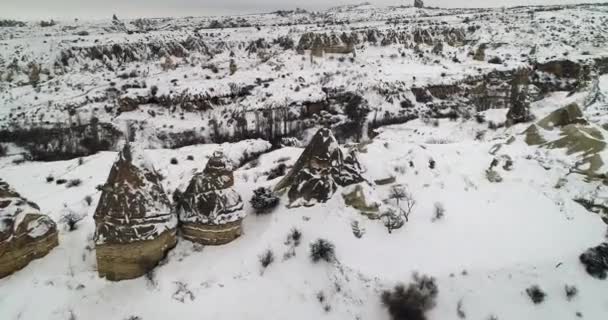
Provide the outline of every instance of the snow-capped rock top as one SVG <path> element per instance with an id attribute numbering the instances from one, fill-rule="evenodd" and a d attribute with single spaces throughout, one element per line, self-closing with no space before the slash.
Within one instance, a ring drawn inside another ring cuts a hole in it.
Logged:
<path id="1" fill-rule="evenodd" d="M 179 217 L 182 222 L 209 224 L 222 224 L 235 221 L 244 218 L 246 214 L 241 210 L 243 207 L 243 202 L 240 196 L 232 187 L 234 184 L 234 177 L 231 164 L 224 156 L 222 152 L 216 151 L 209 160 L 203 172 L 195 174 L 181 198 L 179 202 Z"/>
<path id="2" fill-rule="evenodd" d="M 113 166 L 106 183 L 103 187 L 102 194 L 94 216 L 97 223 L 96 240 L 98 244 L 107 242 L 116 243 L 124 243 L 152 239 L 164 232 L 176 228 L 177 220 L 169 200 L 160 183 L 160 176 L 140 149 L 127 143 L 119 155 L 118 159 Z"/>
<path id="3" fill-rule="evenodd" d="M 308 203 L 312 200 L 323 202 L 328 200 L 337 189 L 337 185 L 345 186 L 360 182 L 364 180 L 361 175 L 362 169 L 357 159 L 354 151 L 350 152 L 345 156 L 337 141 L 333 135 L 330 129 L 323 128 L 317 131 L 317 132 L 292 169 L 277 185 L 274 189 L 279 190 L 290 188 L 289 193 L 290 202 L 293 204 L 297 199 L 302 198 Z"/>
<path id="4" fill-rule="evenodd" d="M 36 238 L 41 237 L 57 229 L 56 225 L 48 216 L 41 214 L 39 208 L 36 204 L 25 199 L 5 182 L 0 179 L 0 242 L 11 240 L 13 237 L 26 235 L 31 238 Z"/>

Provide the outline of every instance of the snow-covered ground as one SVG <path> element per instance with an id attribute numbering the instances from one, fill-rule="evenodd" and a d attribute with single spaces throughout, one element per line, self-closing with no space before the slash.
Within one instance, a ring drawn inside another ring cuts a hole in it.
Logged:
<path id="1" fill-rule="evenodd" d="M 530 8 L 433 10 L 408 8 L 378 8 L 368 5 L 317 12 L 258 14 L 230 18 L 252 26 L 206 29 L 210 22 L 221 17 L 154 19 L 152 31 L 140 33 L 128 22 L 126 31 L 112 21 L 62 21 L 56 26 L 42 28 L 32 23 L 22 28 L 0 28 L 0 71 L 14 70 L 14 79 L 7 81 L 8 72 L 0 72 L 0 129 L 85 122 L 94 117 L 122 129 L 125 122 L 139 121 L 143 129 L 136 138 L 163 178 L 162 183 L 170 198 L 176 188 L 183 191 L 195 172 L 202 171 L 213 151 L 221 150 L 236 167 L 234 188 L 246 202 L 242 236 L 227 245 L 202 247 L 181 239 L 168 256 L 149 276 L 113 283 L 98 277 L 94 244 L 94 212 L 117 152 L 105 151 L 77 159 L 47 162 L 21 161 L 23 149 L 10 143 L 7 156 L 0 158 L 0 177 L 59 223 L 59 246 L 18 272 L 0 280 L 0 320 L 78 319 L 183 320 L 206 319 L 390 319 L 380 300 L 382 291 L 410 281 L 414 271 L 435 277 L 439 290 L 436 307 L 427 313 L 428 319 L 459 319 L 463 310 L 466 319 L 516 319 L 525 320 L 608 319 L 608 281 L 591 277 L 579 261 L 580 253 L 607 240 L 606 225 L 598 214 L 591 213 L 573 200 L 580 197 L 608 201 L 608 189 L 602 182 L 569 172 L 580 155 L 526 144 L 523 133 L 530 123 L 489 130 L 488 123 L 504 123 L 507 109 L 492 109 L 481 112 L 487 123 L 479 123 L 473 119 L 419 119 L 376 129 L 378 135 L 355 146 L 372 194 L 381 201 L 388 200 L 391 186 L 400 183 L 417 201 L 406 225 L 389 233 L 381 220 L 372 220 L 345 204 L 340 188 L 328 202 L 309 207 L 287 208 L 287 195 L 272 214 L 256 215 L 248 201 L 257 187 L 274 187 L 280 178 L 268 181 L 268 173 L 282 163 L 293 167 L 314 128 L 301 133 L 302 147 L 271 148 L 271 143 L 257 138 L 222 144 L 202 144 L 163 150 L 159 141 L 145 140 L 156 132 L 198 129 L 206 135 L 211 131 L 209 119 L 223 119 L 244 109 L 259 117 L 263 109 L 327 100 L 327 88 L 360 93 L 374 110 L 369 115 L 400 111 L 402 99 L 416 100 L 410 87 L 449 84 L 468 78 L 530 65 L 530 56 L 540 62 L 565 58 L 585 60 L 607 56 L 607 6 L 580 6 L 529 14 Z M 327 54 L 322 59 L 272 45 L 261 55 L 246 52 L 247 45 L 261 37 L 269 42 L 283 35 L 297 40 L 305 32 L 336 32 L 412 30 L 446 25 L 461 28 L 480 25 L 478 31 L 468 33 L 463 46 L 444 45 L 443 54 L 432 54 L 430 45 L 409 42 L 384 45 L 361 44 L 354 55 Z M 102 44 L 136 44 L 186 40 L 194 32 L 202 39 L 214 54 L 195 53 L 175 60 L 179 66 L 164 71 L 156 57 L 126 63 L 71 57 L 68 64 L 56 66 L 64 49 Z M 577 92 L 553 91 L 530 105 L 537 120 L 572 102 L 579 103 L 587 120 L 608 138 L 608 75 L 594 76 L 594 80 Z M 146 96 L 153 85 L 158 87 L 157 95 L 179 96 L 183 92 L 210 97 L 231 95 L 235 89 L 256 83 L 250 95 L 204 110 L 188 111 L 182 104 L 172 109 L 153 102 L 137 106 L 135 110 L 116 113 L 117 97 L 107 93 L 118 87 L 122 98 Z M 334 243 L 337 261 L 312 263 L 308 245 L 320 237 Z M 34 60 L 49 71 L 35 89 L 27 82 L 27 64 Z M 486 171 L 494 159 L 512 160 L 512 169 L 494 168 L 503 181 L 490 183 Z M 483 43 L 489 43 L 485 58 L 501 57 L 502 65 L 474 60 L 471 54 Z M 70 232 L 60 219 L 69 210 L 86 217 Z M 542 304 L 533 304 L 525 290 L 536 284 L 548 295 Z M 259 256 L 270 248 L 276 260 L 263 270 Z M 286 239 L 294 227 L 303 233 L 298 247 Z M 566 285 L 577 286 L 579 295 L 568 301 L 564 290 Z M 75 187 L 55 183 L 60 179 L 82 181 Z M 233 52 L 239 69 L 233 74 L 229 71 Z M 435 219 L 437 204 L 446 210 L 442 219 Z M 396 91 L 399 97 L 389 101 L 383 91 Z M 395 178 L 392 185 L 378 185 L 373 181 Z M 363 237 L 355 237 L 352 224 L 357 222 Z M 330 111 L 343 117 L 343 110 L 330 104 Z M 145 88 L 127 87 L 137 82 L 146 84 Z M 78 36 L 73 33 L 86 30 L 90 34 Z"/>
<path id="2" fill-rule="evenodd" d="M 98 278 L 92 239 L 94 230 L 93 214 L 99 195 L 94 186 L 104 183 L 116 152 L 103 152 L 83 159 L 48 163 L 32 162 L 16 165 L 8 159 L 2 159 L 0 176 L 56 220 L 60 218 L 65 206 L 87 215 L 75 232 L 60 231 L 60 246 L 44 258 L 33 262 L 23 270 L 0 281 L 0 314 L 2 319 L 68 319 L 72 313 L 78 319 L 126 319 L 133 316 L 149 319 L 183 318 L 263 319 L 388 319 L 380 303 L 380 292 L 398 282 L 407 282 L 414 271 L 435 276 L 439 287 L 438 306 L 429 313 L 429 319 L 457 319 L 456 307 L 460 301 L 468 319 L 487 319 L 493 314 L 500 319 L 573 319 L 578 311 L 587 319 L 603 319 L 608 313 L 607 282 L 589 277 L 578 260 L 580 252 L 605 240 L 606 227 L 599 218 L 571 200 L 580 193 L 596 188 L 599 184 L 585 183 L 581 177 L 569 176 L 566 184 L 558 190 L 554 186 L 567 172 L 567 168 L 556 165 L 547 170 L 532 155 L 539 151 L 524 144 L 520 126 L 488 132 L 482 140 L 475 140 L 475 133 L 487 127 L 473 122 L 441 120 L 437 128 L 417 121 L 383 128 L 380 135 L 361 149 L 360 158 L 369 180 L 390 173 L 413 194 L 417 204 L 407 225 L 389 235 L 380 220 L 370 220 L 345 205 L 339 191 L 329 202 L 309 208 L 288 209 L 283 205 L 272 214 L 263 216 L 249 215 L 244 222 L 244 235 L 228 245 L 202 248 L 181 239 L 162 265 L 156 268 L 152 277 L 114 283 Z M 148 155 L 166 179 L 162 181 L 168 192 L 188 181 L 195 170 L 202 170 L 210 153 L 221 148 L 238 161 L 238 151 L 258 142 L 244 142 L 236 145 L 202 145 L 173 150 L 149 150 Z M 301 152 L 301 148 L 284 148 L 260 156 L 258 166 L 246 165 L 236 171 L 236 190 L 247 200 L 255 187 L 275 185 L 276 181 L 266 181 L 264 173 L 281 161 L 292 165 Z M 488 151 L 498 142 L 503 142 L 513 134 L 517 140 L 499 151 L 513 158 L 513 171 L 499 171 L 504 179 L 502 183 L 489 183 L 484 172 L 494 157 Z M 335 244 L 338 262 L 312 264 L 307 244 L 318 238 L 326 238 Z M 292 247 L 284 243 L 292 227 L 301 230 L 303 237 L 292 258 L 283 257 Z M 533 305 L 524 291 L 536 283 L 548 294 L 542 305 Z M 80 186 L 72 188 L 45 182 L 48 175 L 58 178 L 84 180 Z M 267 248 L 274 252 L 276 261 L 264 271 L 257 258 Z M 540 116 L 560 106 L 551 96 L 535 112 Z M 578 286 L 579 295 L 570 302 L 565 299 L 565 284 Z M 444 218 L 433 222 L 434 203 L 442 203 L 446 211 Z M 365 232 L 361 239 L 354 236 L 350 226 L 356 220 Z M 387 198 L 388 186 L 376 186 L 376 192 L 381 199 Z M 322 291 L 327 299 L 321 304 L 316 297 Z M 94 198 L 90 206 L 83 200 L 88 194 Z M 429 167 L 430 158 L 436 162 L 434 170 Z M 171 157 L 179 160 L 177 165 L 170 164 Z M 191 154 L 195 160 L 185 160 Z M 247 202 L 245 210 L 252 211 Z"/>

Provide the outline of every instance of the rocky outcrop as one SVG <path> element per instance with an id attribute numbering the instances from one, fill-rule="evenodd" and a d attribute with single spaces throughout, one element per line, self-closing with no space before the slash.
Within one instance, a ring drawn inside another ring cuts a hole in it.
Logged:
<path id="1" fill-rule="evenodd" d="M 156 41 L 125 43 L 120 43 L 82 47 L 75 46 L 70 48 L 63 49 L 59 54 L 55 63 L 56 69 L 70 67 L 76 63 L 87 61 L 91 61 L 100 63 L 113 70 L 114 68 L 123 64 L 132 62 L 158 60 L 165 56 L 185 57 L 194 52 L 210 55 L 209 49 L 201 37 L 190 36 L 182 41 L 173 40 L 165 41 Z"/>
<path id="2" fill-rule="evenodd" d="M 113 150 L 117 142 L 122 136 L 121 132 L 112 125 L 94 121 L 89 124 L 63 127 L 38 126 L 26 128 L 15 125 L 8 129 L 0 130 L 0 142 L 12 142 L 28 151 L 32 160 L 43 161 L 53 161 L 71 159 L 90 155 L 100 151 Z"/>
<path id="3" fill-rule="evenodd" d="M 417 28 L 410 30 L 397 31 L 392 29 L 386 30 L 371 29 L 338 34 L 336 33 L 306 33 L 302 35 L 296 48 L 298 52 L 303 53 L 304 50 L 311 50 L 311 54 L 315 56 L 321 56 L 325 53 L 336 53 L 341 54 L 354 53 L 356 45 L 367 43 L 371 45 L 377 45 L 386 46 L 394 44 L 425 44 L 431 46 L 438 45 L 442 48 L 444 43 L 454 46 L 460 46 L 465 43 L 466 36 L 465 29 L 449 27 L 431 27 L 427 28 Z"/>
<path id="4" fill-rule="evenodd" d="M 346 186 L 361 182 L 365 179 L 361 176 L 362 170 L 354 150 L 345 155 L 330 129 L 322 128 L 316 133 L 291 170 L 276 186 L 274 190 L 283 190 L 288 189 L 288 195 L 291 207 L 303 205 L 311 206 L 318 202 L 325 202 L 331 198 L 339 186 Z"/>
<path id="5" fill-rule="evenodd" d="M 602 155 L 607 145 L 605 138 L 601 130 L 591 125 L 583 118 L 579 107 L 575 103 L 562 108 L 558 109 L 525 130 L 524 135 L 525 142 L 529 145 L 537 145 L 541 147 L 553 149 L 563 149 L 567 155 L 575 155 L 576 161 L 572 166 L 572 172 L 583 174 L 590 178 L 606 179 L 606 173 L 605 162 Z M 557 131 L 557 136 L 553 131 Z"/>
<path id="6" fill-rule="evenodd" d="M 126 144 L 112 168 L 106 183 L 102 188 L 102 194 L 94 215 L 96 227 L 95 239 L 98 271 L 100 276 L 115 281 L 135 278 L 143 275 L 155 267 L 158 263 L 176 243 L 176 235 L 177 217 L 160 183 L 161 178 L 139 148 Z"/>
<path id="7" fill-rule="evenodd" d="M 245 215 L 243 209 L 243 202 L 239 194 L 233 189 L 234 179 L 232 167 L 228 161 L 221 152 L 215 152 L 202 172 L 194 175 L 187 188 L 179 200 L 178 206 L 181 232 L 183 237 L 191 241 L 207 245 L 219 245 L 228 243 L 240 236 L 242 232 L 241 222 Z"/>
<path id="8" fill-rule="evenodd" d="M 340 54 L 346 54 L 354 52 L 354 45 L 358 42 L 357 38 L 345 33 L 338 35 L 334 33 L 329 34 L 321 33 L 306 33 L 301 36 L 296 49 L 301 52 L 304 50 L 311 50 L 311 54 L 315 56 L 323 56 L 323 54 L 333 53 Z"/>
<path id="9" fill-rule="evenodd" d="M 5 277 L 25 267 L 31 261 L 35 259 L 41 258 L 48 254 L 52 249 L 58 245 L 58 235 L 56 224 L 47 216 L 41 213 L 38 206 L 24 198 L 15 191 L 5 182 L 0 179 L 0 278 Z"/>
<path id="10" fill-rule="evenodd" d="M 377 198 L 375 194 L 373 189 L 368 185 L 364 183 L 353 185 L 346 188 L 342 194 L 346 205 L 352 207 L 357 210 L 364 215 L 368 216 L 371 219 L 375 219 L 379 217 L 379 214 L 381 203 Z"/>
<path id="11" fill-rule="evenodd" d="M 513 125 L 519 123 L 532 121 L 533 117 L 530 111 L 530 101 L 528 95 L 529 89 L 528 70 L 523 69 L 516 71 L 511 82 L 511 87 L 509 99 L 510 99 L 510 107 L 506 117 L 506 121 L 507 125 Z"/>

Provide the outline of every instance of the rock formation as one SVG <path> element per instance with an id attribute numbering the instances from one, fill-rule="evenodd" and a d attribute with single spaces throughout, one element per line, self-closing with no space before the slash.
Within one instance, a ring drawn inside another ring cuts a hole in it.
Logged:
<path id="1" fill-rule="evenodd" d="M 602 156 L 607 145 L 603 132 L 601 129 L 591 125 L 584 119 L 580 108 L 575 104 L 570 104 L 553 112 L 524 131 L 524 139 L 527 144 L 553 149 L 563 149 L 567 155 L 576 155 L 577 162 L 573 165 L 572 172 L 583 174 L 591 178 L 606 179 L 606 173 L 605 162 Z"/>
<path id="2" fill-rule="evenodd" d="M 215 152 L 202 173 L 195 174 L 178 203 L 180 224 L 180 229 L 184 238 L 194 242 L 210 245 L 219 245 L 228 243 L 240 236 L 242 232 L 241 223 L 245 215 L 243 209 L 243 202 L 239 194 L 233 189 L 234 179 L 232 168 L 228 161 L 221 152 Z"/>
<path id="3" fill-rule="evenodd" d="M 22 197 L 5 182 L 0 179 L 0 279 L 25 267 L 31 261 L 43 257 L 58 245 L 58 235 L 56 225 L 48 216 L 41 214 L 38 206 Z"/>
<path id="4" fill-rule="evenodd" d="M 317 202 L 325 202 L 330 199 L 337 189 L 337 186 L 346 186 L 361 182 L 365 179 L 361 175 L 362 170 L 353 150 L 345 155 L 338 144 L 330 129 L 322 128 L 316 133 L 291 170 L 276 186 L 274 190 L 281 190 L 288 189 L 289 202 L 292 207 L 301 205 L 310 206 Z"/>
<path id="5" fill-rule="evenodd" d="M 146 273 L 155 267 L 158 263 L 176 243 L 176 235 L 177 217 L 160 183 L 161 178 L 152 165 L 145 157 L 142 150 L 126 144 L 112 168 L 106 183 L 102 188 L 102 194 L 94 215 L 96 226 L 95 240 L 98 269 L 99 275 L 113 281 L 136 278 Z"/>
<path id="6" fill-rule="evenodd" d="M 511 87 L 509 99 L 510 103 L 510 107 L 506 117 L 507 117 L 507 125 L 513 125 L 519 123 L 527 122 L 533 120 L 533 117 L 530 111 L 530 103 L 528 95 L 529 77 L 526 69 L 516 71 L 511 82 Z"/>
<path id="7" fill-rule="evenodd" d="M 414 7 L 419 8 L 423 8 L 424 6 L 424 4 L 422 0 L 414 0 Z"/>

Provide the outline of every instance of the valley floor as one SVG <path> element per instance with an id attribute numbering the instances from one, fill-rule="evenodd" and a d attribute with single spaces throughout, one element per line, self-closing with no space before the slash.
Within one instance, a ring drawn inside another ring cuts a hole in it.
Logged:
<path id="1" fill-rule="evenodd" d="M 459 303 L 467 319 L 575 319 L 577 311 L 586 319 L 605 319 L 608 315 L 608 282 L 591 278 L 577 258 L 583 251 L 604 241 L 607 227 L 596 214 L 590 213 L 571 199 L 600 187 L 598 183 L 585 183 L 581 176 L 567 175 L 566 156 L 525 145 L 521 133 L 526 125 L 493 131 L 473 121 L 440 121 L 437 127 L 416 120 L 405 124 L 386 127 L 369 143 L 360 145 L 360 160 L 370 181 L 393 176 L 413 194 L 417 204 L 406 226 L 389 234 L 380 220 L 370 220 L 344 204 L 340 190 L 326 203 L 307 208 L 288 209 L 283 204 L 271 214 L 260 216 L 250 214 L 244 221 L 244 234 L 232 243 L 218 247 L 200 247 L 181 239 L 162 264 L 147 277 L 115 283 L 100 279 L 97 274 L 93 240 L 94 226 L 93 215 L 100 193 L 95 187 L 105 181 L 117 153 L 102 152 L 77 161 L 11 163 L 11 157 L 0 159 L 0 176 L 58 222 L 66 208 L 88 214 L 73 233 L 61 228 L 60 245 L 44 258 L 33 262 L 23 270 L 0 281 L 0 319 L 266 319 L 389 319 L 380 301 L 380 293 L 400 282 L 408 283 L 414 271 L 436 277 L 439 290 L 437 305 L 429 314 L 429 319 L 458 319 L 457 310 Z M 193 146 L 174 150 L 147 150 L 156 168 L 166 177 L 163 183 L 167 192 L 184 187 L 196 169 L 201 171 L 213 151 L 220 148 L 237 162 L 244 150 L 264 149 L 265 141 L 249 140 L 234 144 Z M 282 160 L 291 166 L 302 152 L 301 148 L 284 148 L 261 155 L 258 165 L 246 164 L 235 172 L 235 188 L 247 201 L 255 187 L 274 185 L 278 180 L 266 181 L 265 173 Z M 324 237 L 336 245 L 337 263 L 311 263 L 308 243 Z M 514 163 L 512 171 L 497 169 L 504 181 L 493 184 L 486 179 L 485 170 L 494 158 L 501 155 L 509 155 Z M 538 118 L 571 100 L 583 99 L 580 95 L 567 98 L 565 94 L 558 93 L 532 106 Z M 524 290 L 536 283 L 548 294 L 543 304 L 534 305 Z M 45 181 L 49 174 L 56 178 L 82 179 L 82 184 L 72 188 Z M 257 258 L 267 249 L 274 251 L 275 261 L 263 271 Z M 300 229 L 303 235 L 300 246 L 285 243 L 291 228 Z M 564 285 L 575 285 L 580 293 L 571 301 L 566 300 Z M 445 217 L 433 222 L 435 202 L 445 207 Z M 386 199 L 389 186 L 374 186 L 379 199 Z M 486 111 L 487 119 L 504 117 L 504 109 Z M 361 238 L 354 237 L 351 225 L 356 220 L 364 233 Z M 499 142 L 502 146 L 495 156 L 488 153 Z M 555 186 L 561 178 L 567 179 L 558 190 Z M 509 145 L 505 143 L 512 135 L 517 140 Z M 179 160 L 177 165 L 170 164 L 171 157 Z M 321 303 L 317 297 L 321 291 L 325 298 Z M 93 196 L 90 206 L 83 199 Z M 295 257 L 283 256 L 293 250 Z M 247 202 L 244 210 L 253 211 Z"/>

